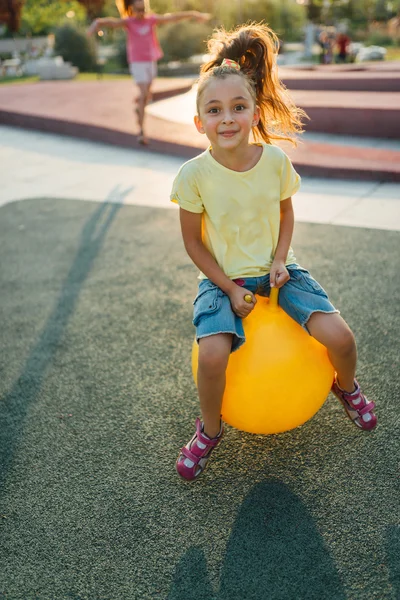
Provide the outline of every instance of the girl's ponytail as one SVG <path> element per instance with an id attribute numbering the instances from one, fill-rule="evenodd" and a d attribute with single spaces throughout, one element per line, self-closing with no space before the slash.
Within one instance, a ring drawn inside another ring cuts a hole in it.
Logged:
<path id="1" fill-rule="evenodd" d="M 222 29 L 218 30 L 208 42 L 208 49 L 211 56 L 211 60 L 202 66 L 199 80 L 198 99 L 209 77 L 224 77 L 230 74 L 241 74 L 247 81 L 255 101 L 260 109 L 260 120 L 253 133 L 256 140 L 260 138 L 269 143 L 274 139 L 285 139 L 295 143 L 295 135 L 302 132 L 302 119 L 307 115 L 297 107 L 278 77 L 276 59 L 279 47 L 279 41 L 275 33 L 268 27 L 261 23 L 253 23 L 228 32 Z M 240 65 L 240 71 L 225 65 L 221 66 L 223 59 L 231 59 Z"/>

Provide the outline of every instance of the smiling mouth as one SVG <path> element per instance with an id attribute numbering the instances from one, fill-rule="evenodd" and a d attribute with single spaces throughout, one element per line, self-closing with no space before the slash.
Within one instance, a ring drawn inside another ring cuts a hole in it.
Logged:
<path id="1" fill-rule="evenodd" d="M 229 138 L 234 136 L 237 132 L 238 131 L 223 131 L 225 132 L 220 132 L 220 134 L 221 136 Z"/>

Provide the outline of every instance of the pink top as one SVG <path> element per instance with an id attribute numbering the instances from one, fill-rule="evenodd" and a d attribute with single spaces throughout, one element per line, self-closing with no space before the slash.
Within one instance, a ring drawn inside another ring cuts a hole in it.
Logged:
<path id="1" fill-rule="evenodd" d="M 163 55 L 162 51 L 157 38 L 156 29 L 157 19 L 156 15 L 148 15 L 141 19 L 133 17 L 125 18 L 125 27 L 127 31 L 127 55 L 128 63 L 156 61 L 160 59 Z"/>

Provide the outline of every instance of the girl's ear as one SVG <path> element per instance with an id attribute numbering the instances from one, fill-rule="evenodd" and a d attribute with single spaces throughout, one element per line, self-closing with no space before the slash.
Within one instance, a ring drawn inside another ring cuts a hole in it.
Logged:
<path id="1" fill-rule="evenodd" d="M 258 125 L 260 118 L 260 108 L 256 104 L 255 109 L 253 116 L 252 127 L 256 127 Z"/>
<path id="2" fill-rule="evenodd" d="M 197 129 L 199 133 L 204 134 L 205 132 L 204 128 L 203 127 L 199 116 L 195 114 L 194 118 L 194 122 Z"/>

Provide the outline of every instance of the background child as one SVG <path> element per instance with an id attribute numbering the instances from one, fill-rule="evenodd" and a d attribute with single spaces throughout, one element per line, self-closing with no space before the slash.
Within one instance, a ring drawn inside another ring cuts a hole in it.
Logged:
<path id="1" fill-rule="evenodd" d="M 346 63 L 348 58 L 348 54 L 349 48 L 351 41 L 349 37 L 345 31 L 340 31 L 337 36 L 336 40 L 336 44 L 338 52 L 337 57 L 337 62 L 342 63 Z"/>
<path id="2" fill-rule="evenodd" d="M 278 78 L 276 64 L 278 41 L 274 33 L 265 25 L 249 25 L 229 33 L 219 30 L 209 42 L 210 62 L 203 66 L 198 86 L 196 128 L 211 141 L 208 150 L 183 165 L 174 181 L 171 200 L 179 203 L 182 234 L 186 251 L 201 271 L 198 295 L 194 302 L 194 324 L 199 345 L 198 390 L 203 421 L 196 419 L 196 433 L 179 454 L 176 466 L 179 476 L 192 481 L 202 473 L 212 451 L 220 441 L 223 431 L 220 415 L 225 383 L 225 373 L 230 353 L 245 342 L 242 320 L 253 310 L 257 300 L 254 294 L 269 296 L 271 287 L 280 288 L 279 303 L 286 312 L 327 348 L 336 376 L 331 390 L 342 403 L 348 415 L 360 429 L 375 428 L 374 404 L 366 399 L 355 380 L 356 346 L 352 332 L 329 300 L 325 291 L 306 270 L 297 264 L 291 247 L 294 219 L 291 196 L 300 188 L 300 178 L 285 153 L 271 143 L 273 139 L 293 139 L 301 129 L 302 111 L 296 107 Z M 248 143 L 251 132 L 261 143 Z M 253 301 L 249 304 L 243 299 L 249 293 Z"/>
<path id="3" fill-rule="evenodd" d="M 157 62 L 163 55 L 156 35 L 156 25 L 174 22 L 186 19 L 194 19 L 198 21 L 205 21 L 211 18 L 209 14 L 196 11 L 186 11 L 160 15 L 146 13 L 146 5 L 144 0 L 125 0 L 117 3 L 122 18 L 100 18 L 95 20 L 88 29 L 89 36 L 103 28 L 125 28 L 127 33 L 127 59 L 131 73 L 139 89 L 139 96 L 137 100 L 136 112 L 140 131 L 138 138 L 139 143 L 144 144 L 148 143 L 144 130 L 144 119 L 146 106 L 151 96 L 151 84 L 157 73 Z"/>

